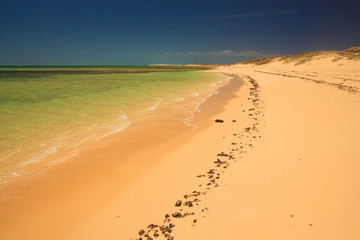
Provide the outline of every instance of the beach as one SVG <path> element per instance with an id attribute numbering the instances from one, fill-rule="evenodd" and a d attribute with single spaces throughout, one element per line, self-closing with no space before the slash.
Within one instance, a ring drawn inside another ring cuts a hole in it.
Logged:
<path id="1" fill-rule="evenodd" d="M 71 161 L 26 180 L 15 189 L 17 199 L 1 206 L 2 215 L 0 233 L 2 239 L 134 239 L 176 239 L 180 240 L 201 239 L 308 239 L 345 239 L 354 240 L 360 238 L 360 231 L 357 223 L 360 218 L 359 162 L 360 150 L 358 146 L 360 131 L 360 61 L 341 59 L 335 62 L 333 56 L 323 56 L 300 64 L 276 60 L 262 65 L 250 64 L 237 64 L 218 67 L 210 72 L 231 75 L 231 80 L 199 107 L 200 111 L 188 123 L 199 128 L 184 136 L 175 138 L 170 141 L 159 141 L 170 128 L 150 128 L 149 132 L 143 133 L 146 137 L 129 147 L 116 135 L 109 136 L 88 146 Z M 104 159 L 123 159 L 113 164 L 108 164 Z"/>

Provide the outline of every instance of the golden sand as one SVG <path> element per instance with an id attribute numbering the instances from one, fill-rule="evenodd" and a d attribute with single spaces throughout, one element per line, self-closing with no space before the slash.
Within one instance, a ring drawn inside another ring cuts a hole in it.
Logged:
<path id="1" fill-rule="evenodd" d="M 240 89 L 236 78 L 232 84 L 202 106 L 202 112 L 193 122 L 202 126 L 195 133 L 168 145 L 154 144 L 140 149 L 121 167 L 126 167 L 132 158 L 149 160 L 146 166 L 133 166 L 126 176 L 127 182 L 120 181 L 116 176 L 119 172 L 108 167 L 87 169 L 77 177 L 76 164 L 69 164 L 61 170 L 66 181 L 59 183 L 51 172 L 46 175 L 49 182 L 43 183 L 44 176 L 35 183 L 36 188 L 25 197 L 30 203 L 19 204 L 20 210 L 6 223 L 3 218 L 2 239 L 66 239 L 70 240 L 125 239 L 147 239 L 146 234 L 155 239 L 199 240 L 246 239 L 256 240 L 271 239 L 337 240 L 341 239 L 354 240 L 360 237 L 359 221 L 360 217 L 360 160 L 359 138 L 360 134 L 360 62 L 345 59 L 334 62 L 332 56 L 298 65 L 276 61 L 263 65 L 240 64 L 220 67 L 214 71 L 238 76 L 245 82 Z M 119 153 L 115 141 L 108 146 L 87 151 L 82 157 L 110 157 Z M 54 187 L 44 195 L 41 186 L 45 185 Z M 79 184 L 83 178 L 88 180 Z M 224 122 L 215 122 L 216 118 Z"/>

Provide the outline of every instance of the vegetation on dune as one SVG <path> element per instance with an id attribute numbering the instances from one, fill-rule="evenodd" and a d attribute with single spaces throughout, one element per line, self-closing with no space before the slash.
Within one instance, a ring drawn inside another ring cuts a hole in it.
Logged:
<path id="1" fill-rule="evenodd" d="M 261 65 L 269 63 L 278 58 L 274 57 L 270 57 L 272 58 L 265 58 L 251 59 L 244 62 L 239 62 L 245 64 L 250 64 Z"/>
<path id="2" fill-rule="evenodd" d="M 247 64 L 262 65 L 267 64 L 271 62 L 278 61 L 283 61 L 285 64 L 290 63 L 295 63 L 295 65 L 299 65 L 304 64 L 311 61 L 315 58 L 321 58 L 330 56 L 330 55 L 334 57 L 333 62 L 344 59 L 349 60 L 356 60 L 354 61 L 360 60 L 360 47 L 354 47 L 339 51 L 320 51 L 306 52 L 300 53 L 294 56 L 290 55 L 288 56 L 284 56 L 265 58 L 253 59 L 242 62 L 238 62 L 237 64 Z"/>
<path id="3" fill-rule="evenodd" d="M 360 53 L 360 47 L 353 47 L 343 50 L 343 52 L 350 53 Z"/>
<path id="4" fill-rule="evenodd" d="M 360 47 L 351 47 L 353 48 L 349 48 L 343 51 L 341 51 L 340 50 L 339 55 L 349 60 L 360 60 Z"/>

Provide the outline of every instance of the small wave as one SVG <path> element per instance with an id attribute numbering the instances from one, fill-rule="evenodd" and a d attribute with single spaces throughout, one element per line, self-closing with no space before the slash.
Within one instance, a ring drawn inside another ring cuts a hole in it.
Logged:
<path id="1" fill-rule="evenodd" d="M 122 113 L 118 119 L 114 122 L 113 123 L 108 125 L 107 128 L 108 129 L 110 129 L 110 132 L 107 132 L 106 135 L 110 134 L 117 133 L 123 130 L 129 126 L 131 122 L 128 120 L 128 116 L 124 113 Z"/>
<path id="2" fill-rule="evenodd" d="M 120 115 L 120 117 L 121 119 L 128 120 L 128 119 L 127 115 L 123 113 L 123 114 Z"/>
<path id="3" fill-rule="evenodd" d="M 202 99 L 199 103 L 198 102 L 194 109 L 194 112 L 199 112 L 197 113 L 201 112 L 200 107 L 200 105 L 206 101 L 206 98 Z"/>
<path id="4" fill-rule="evenodd" d="M 193 130 L 195 130 L 199 128 L 199 126 L 194 124 L 189 123 L 189 120 L 182 120 L 185 125 L 185 126 L 193 128 Z"/>
<path id="5" fill-rule="evenodd" d="M 231 78 L 225 78 L 224 80 L 210 84 L 211 88 L 207 89 L 209 91 L 206 93 L 201 94 L 198 92 L 192 92 L 192 96 L 200 97 L 194 102 L 195 104 L 194 108 L 190 111 L 190 117 L 180 119 L 184 124 L 185 126 L 194 128 L 195 131 L 200 126 L 193 124 L 190 123 L 194 116 L 194 113 L 199 112 L 201 112 L 200 107 L 205 102 L 214 95 L 218 94 L 220 91 L 219 89 L 230 81 Z"/>
<path id="6" fill-rule="evenodd" d="M 40 161 L 42 159 L 52 154 L 53 154 L 58 151 L 58 148 L 55 146 L 52 147 L 45 151 L 38 153 L 34 155 L 28 159 L 23 162 L 26 164 L 35 163 Z"/>
<path id="7" fill-rule="evenodd" d="M 193 130 L 195 130 L 200 126 L 193 124 L 192 124 L 189 122 L 193 119 L 194 115 L 194 112 L 196 111 L 191 111 L 189 112 L 190 116 L 189 117 L 180 119 L 179 120 L 183 122 L 185 126 L 193 128 Z"/>
<path id="8" fill-rule="evenodd" d="M 79 149 L 77 148 L 75 148 L 70 150 L 64 154 L 61 155 L 61 156 L 51 160 L 50 162 L 49 160 L 49 164 L 54 165 L 61 163 L 75 156 L 79 153 Z"/>
<path id="9" fill-rule="evenodd" d="M 127 127 L 131 125 L 131 124 L 130 122 L 126 122 L 124 125 L 114 128 L 108 133 L 111 134 L 112 134 L 120 132 L 127 128 Z"/>
<path id="10" fill-rule="evenodd" d="M 158 109 L 158 106 L 165 100 L 161 98 L 161 99 L 152 106 L 146 109 L 148 111 L 154 111 L 157 107 Z"/>
<path id="11" fill-rule="evenodd" d="M 179 102 L 183 102 L 185 99 L 182 97 L 177 97 L 173 100 Z"/>

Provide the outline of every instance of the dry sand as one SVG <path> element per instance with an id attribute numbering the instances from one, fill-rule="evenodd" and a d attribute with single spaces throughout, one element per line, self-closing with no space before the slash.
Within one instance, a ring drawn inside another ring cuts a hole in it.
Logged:
<path id="1" fill-rule="evenodd" d="M 158 239 L 163 239 L 161 231 L 179 240 L 202 239 L 262 239 L 360 239 L 360 229 L 358 223 L 360 219 L 359 161 L 360 111 L 360 66 L 358 62 L 348 61 L 337 62 L 335 67 L 331 59 L 321 59 L 307 64 L 298 66 L 275 63 L 261 67 L 241 65 L 223 67 L 217 71 L 238 75 L 245 81 L 245 85 L 234 93 L 235 97 L 226 103 L 222 112 L 208 118 L 211 125 L 174 150 L 164 155 L 161 161 L 138 180 L 132 188 L 95 215 L 73 234 L 69 239 L 118 239 L 139 238 L 136 233 L 142 229 L 150 235 L 153 239 L 159 234 Z M 119 211 L 118 223 L 112 218 L 114 211 L 125 198 L 131 212 Z M 98 226 L 112 226 L 106 231 L 97 231 Z M 222 119 L 224 123 L 215 123 L 214 119 Z"/>
<path id="2" fill-rule="evenodd" d="M 248 239 L 254 240 L 273 239 L 337 240 L 341 239 L 354 240 L 360 238 L 360 174 L 360 150 L 359 146 L 360 126 L 360 62 L 344 60 L 335 62 L 329 57 L 298 65 L 275 62 L 260 66 L 241 64 L 221 67 L 214 71 L 240 76 L 244 83 L 239 88 L 240 79 L 234 79 L 230 85 L 202 106 L 202 112 L 193 122 L 202 127 L 195 133 L 171 145 L 155 146 L 138 152 L 136 158 L 155 159 L 142 171 L 134 171 L 130 182 L 121 184 L 111 178 L 103 184 L 75 196 L 79 189 L 74 189 L 72 198 L 64 198 L 63 205 L 58 202 L 38 209 L 48 214 L 40 221 L 32 223 L 32 217 L 24 218 L 21 226 L 5 231 L 1 239 L 58 239 L 79 240 L 116 239 L 125 240 L 141 238 L 148 239 L 144 235 L 148 232 L 153 239 L 199 240 Z M 116 154 L 116 147 L 97 149 L 99 153 Z M 70 218 L 71 211 L 84 210 L 75 220 Z M 52 196 L 60 196 L 64 193 L 60 187 L 59 193 Z M 70 186 L 72 182 L 66 182 L 63 187 Z M 71 207 L 65 207 L 71 199 Z M 93 199 L 101 199 L 92 204 Z M 216 118 L 224 121 L 217 123 Z M 97 171 L 93 169 L 94 176 Z"/>

